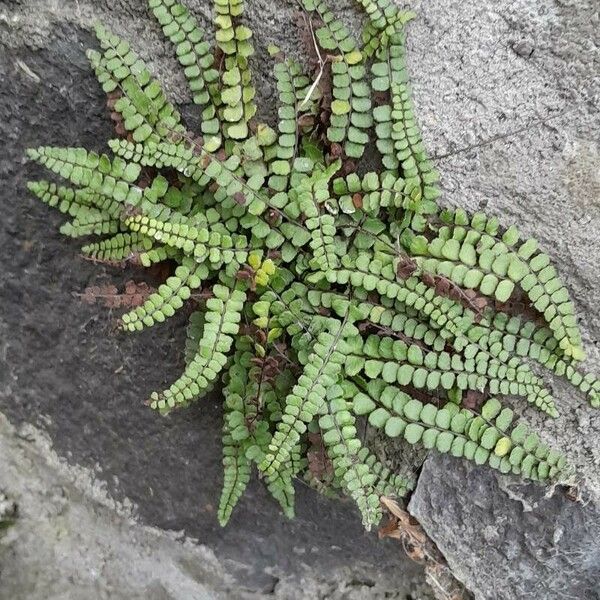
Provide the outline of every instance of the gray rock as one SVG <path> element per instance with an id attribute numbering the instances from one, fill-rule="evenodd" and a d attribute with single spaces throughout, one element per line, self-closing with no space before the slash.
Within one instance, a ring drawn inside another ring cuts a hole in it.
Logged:
<path id="1" fill-rule="evenodd" d="M 449 457 L 430 457 L 426 462 L 420 476 L 417 490 L 410 501 L 409 510 L 417 518 L 445 556 L 453 573 L 474 593 L 476 600 L 538 600 L 599 600 L 600 594 L 600 507 L 585 496 L 578 500 L 569 499 L 561 487 L 547 490 L 540 486 L 525 483 L 515 478 L 500 478 L 487 469 L 473 466 Z"/>
<path id="2" fill-rule="evenodd" d="M 0 540 L 0 598 L 8 600 L 79 599 L 126 598 L 130 600 L 188 598 L 207 600 L 231 597 L 232 581 L 208 547 L 183 540 L 181 536 L 138 524 L 132 517 L 132 506 L 112 501 L 98 482 L 84 468 L 68 466 L 52 449 L 49 439 L 30 425 L 15 429 L 0 414 L 0 481 L 11 487 L 11 493 L 18 503 L 18 515 L 2 533 Z"/>

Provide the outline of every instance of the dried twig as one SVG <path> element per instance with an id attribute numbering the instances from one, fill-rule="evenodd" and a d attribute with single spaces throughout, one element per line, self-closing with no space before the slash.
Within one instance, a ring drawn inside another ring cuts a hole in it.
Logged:
<path id="1" fill-rule="evenodd" d="M 300 104 L 298 108 L 302 108 L 309 100 L 317 86 L 318 86 L 323 74 L 326 62 L 323 60 L 314 32 L 311 20 L 304 15 L 303 15 L 305 21 L 308 25 L 312 39 L 319 64 L 319 70 L 317 76 L 315 80 L 310 87 L 305 97 Z"/>
<path id="2" fill-rule="evenodd" d="M 400 541 L 407 556 L 412 560 L 424 566 L 427 580 L 437 600 L 469 600 L 471 596 L 461 583 L 453 576 L 443 556 L 415 518 L 401 508 L 395 500 L 385 496 L 380 496 L 380 502 L 389 515 L 388 521 L 378 532 L 380 538 L 390 537 Z"/>

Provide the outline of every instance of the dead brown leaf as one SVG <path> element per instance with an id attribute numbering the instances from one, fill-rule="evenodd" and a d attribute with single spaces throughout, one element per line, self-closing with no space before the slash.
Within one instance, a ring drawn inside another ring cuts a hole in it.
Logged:
<path id="1" fill-rule="evenodd" d="M 125 283 L 125 288 L 121 293 L 116 286 L 112 284 L 105 284 L 88 286 L 82 293 L 75 292 L 73 295 L 79 298 L 88 305 L 99 305 L 108 308 L 134 308 L 143 304 L 148 297 L 154 290 L 144 282 L 138 283 L 131 281 Z"/>
<path id="2" fill-rule="evenodd" d="M 332 481 L 334 472 L 332 463 L 327 453 L 323 442 L 322 437 L 319 433 L 309 433 L 308 438 L 311 445 L 307 451 L 308 467 L 310 472 L 317 481 L 327 484 Z"/>

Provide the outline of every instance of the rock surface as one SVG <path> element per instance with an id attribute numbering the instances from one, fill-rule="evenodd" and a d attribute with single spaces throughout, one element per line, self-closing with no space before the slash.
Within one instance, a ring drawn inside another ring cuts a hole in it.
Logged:
<path id="1" fill-rule="evenodd" d="M 449 456 L 427 459 L 409 508 L 445 556 L 454 575 L 468 586 L 478 600 L 513 599 L 526 600 L 596 600 L 600 599 L 600 506 L 585 495 L 577 501 L 568 498 L 560 488 L 549 490 L 514 479 L 496 477 L 490 470 L 454 460 Z"/>
<path id="2" fill-rule="evenodd" d="M 106 486 L 85 468 L 69 465 L 54 452 L 49 437 L 28 423 L 16 429 L 0 415 L 0 482 L 11 489 L 11 506 L 16 503 L 17 511 L 8 528 L 0 531 L 0 599 L 6 600 L 250 600 L 267 597 L 279 600 L 314 598 L 342 599 L 406 597 L 402 587 L 390 588 L 391 578 L 374 574 L 374 579 L 367 578 L 356 561 L 344 568 L 339 566 L 325 576 L 321 573 L 283 572 L 274 567 L 270 572 L 273 577 L 270 590 L 256 590 L 252 577 L 242 582 L 234 575 L 240 570 L 248 570 L 258 565 L 247 559 L 239 564 L 216 556 L 211 548 L 185 536 L 183 531 L 175 532 L 140 524 L 129 501 L 116 502 L 106 493 Z M 413 586 L 413 597 L 419 598 L 418 586 Z M 251 547 L 255 540 L 239 541 Z M 404 572 L 404 582 L 410 576 Z"/>
<path id="3" fill-rule="evenodd" d="M 153 528 L 140 526 L 132 518 L 131 507 L 111 501 L 104 490 L 84 468 L 67 466 L 52 449 L 48 439 L 29 424 L 17 430 L 0 417 L 0 482 L 10 487 L 12 497 L 18 501 L 17 515 L 0 538 L 0 598 L 18 600 L 68 598 L 74 600 L 116 598 L 160 600 L 167 598 L 193 598 L 199 600 L 228 598 L 232 581 L 209 549 Z"/>
<path id="4" fill-rule="evenodd" d="M 406 597 L 419 574 L 391 544 L 382 544 L 362 532 L 350 504 L 330 502 L 299 488 L 299 518 L 291 523 L 281 518 L 260 485 L 254 484 L 225 531 L 217 527 L 214 508 L 221 480 L 218 397 L 166 419 L 159 419 L 139 403 L 149 392 L 175 377 L 182 364 L 182 320 L 137 336 L 113 336 L 110 316 L 73 298 L 71 294 L 98 280 L 124 281 L 132 275 L 108 272 L 74 257 L 77 245 L 66 243 L 55 230 L 61 219 L 28 196 L 23 185 L 35 172 L 21 160 L 25 147 L 41 144 L 81 145 L 102 150 L 110 131 L 102 96 L 84 56 L 84 48 L 94 44 L 88 28 L 97 18 L 131 40 L 178 101 L 188 102 L 170 47 L 160 37 L 158 27 L 146 13 L 144 0 L 7 0 L 0 7 L 0 130 L 3 146 L 0 169 L 3 222 L 0 238 L 4 269 L 0 273 L 2 312 L 0 316 L 0 408 L 16 423 L 35 423 L 50 434 L 56 453 L 99 474 L 115 498 L 129 498 L 142 522 L 164 529 L 181 530 L 196 538 L 255 595 L 275 591 L 283 598 L 317 589 L 288 583 L 293 580 L 322 584 L 320 595 L 339 588 L 341 597 Z M 412 3 L 420 15 L 409 27 L 409 57 L 418 112 L 429 148 L 441 171 L 446 203 L 496 213 L 504 224 L 519 223 L 524 234 L 535 236 L 554 257 L 582 315 L 590 367 L 599 365 L 600 310 L 595 285 L 600 276 L 600 154 L 599 17 L 596 0 L 432 0 Z M 573 506 L 558 492 L 547 501 L 534 486 L 518 487 L 523 503 L 512 500 L 514 481 L 434 455 L 425 463 L 411 507 L 464 582 L 482 599 L 536 598 L 597 598 L 590 587 L 598 555 L 570 556 L 598 523 L 600 446 L 598 417 L 568 387 L 558 382 L 553 386 L 562 417 L 551 422 L 519 404 L 515 405 L 547 441 L 555 441 L 581 473 L 586 504 Z M 272 42 L 298 53 L 292 2 L 248 1 L 248 16 L 258 41 L 256 62 L 264 117 L 270 117 L 273 91 L 266 45 Z M 206 0 L 187 2 L 205 20 L 210 10 Z M 352 20 L 346 1 L 338 4 L 345 18 Z M 169 591 L 165 598 L 186 599 L 186 594 Z M 548 590 L 539 586 L 551 579 Z"/>

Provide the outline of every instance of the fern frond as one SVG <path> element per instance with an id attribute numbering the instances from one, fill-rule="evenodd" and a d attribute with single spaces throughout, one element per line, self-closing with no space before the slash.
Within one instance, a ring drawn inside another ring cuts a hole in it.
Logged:
<path id="1" fill-rule="evenodd" d="M 391 139 L 393 140 L 396 157 L 401 165 L 405 182 L 404 193 L 411 198 L 413 204 L 405 207 L 418 212 L 418 206 L 421 200 L 435 200 L 440 193 L 436 185 L 439 177 L 425 151 L 421 135 L 415 121 L 412 102 L 407 84 L 402 82 L 391 82 L 392 109 L 391 113 L 392 125 Z"/>
<path id="2" fill-rule="evenodd" d="M 212 180 L 218 188 L 214 195 L 215 200 L 225 208 L 237 207 L 242 216 L 239 220 L 241 227 L 249 230 L 256 238 L 264 239 L 269 248 L 277 248 L 284 242 L 284 236 L 273 228 L 263 214 L 268 210 L 273 210 L 277 216 L 281 214 L 278 206 L 261 191 L 265 177 L 259 174 L 246 180 L 236 172 L 240 164 L 240 159 L 236 154 L 223 161 L 213 154 L 206 151 L 205 146 L 198 150 L 196 156 L 189 145 L 180 144 L 160 143 L 156 147 L 144 148 L 123 140 L 111 140 L 111 146 L 117 154 L 131 157 L 145 166 L 153 166 L 172 167 L 201 185 Z"/>
<path id="3" fill-rule="evenodd" d="M 223 482 L 223 487 L 219 503 L 218 514 L 218 519 L 221 526 L 225 526 L 228 522 L 235 506 L 243 494 L 250 479 L 251 473 L 251 461 L 245 456 L 244 448 L 235 442 L 226 428 L 224 428 L 223 439 L 223 465 L 224 469 Z"/>
<path id="4" fill-rule="evenodd" d="M 149 0 L 148 4 L 152 12 L 161 26 L 164 34 L 172 42 L 175 47 L 177 58 L 182 67 L 192 95 L 192 101 L 202 107 L 219 97 L 216 87 L 219 75 L 214 63 L 214 56 L 209 42 L 204 39 L 204 33 L 198 26 L 196 19 L 183 4 L 166 0 Z M 204 134 L 215 133 L 207 126 L 216 124 L 218 127 L 218 122 L 215 118 L 215 104 L 205 109 L 202 114 L 202 129 Z M 210 113 L 211 119 L 206 118 Z"/>
<path id="5" fill-rule="evenodd" d="M 111 237 L 96 243 L 89 244 L 82 247 L 82 253 L 91 258 L 102 261 L 121 261 L 142 252 L 148 252 L 152 247 L 152 241 L 147 237 L 137 233 L 129 233 L 119 233 Z"/>
<path id="6" fill-rule="evenodd" d="M 441 409 L 430 403 L 424 404 L 395 387 L 386 385 L 383 381 L 373 381 L 364 392 L 355 396 L 352 407 L 356 415 L 368 415 L 369 425 L 384 429 L 387 436 L 392 437 L 403 436 L 406 441 L 412 444 L 421 443 L 427 448 L 434 448 L 441 452 L 473 460 L 478 464 L 486 464 L 505 473 L 511 472 L 533 479 L 555 478 L 567 467 L 565 458 L 541 443 L 536 435 L 530 433 L 525 425 L 519 424 L 513 427 L 513 410 L 503 407 L 495 397 L 487 401 L 479 415 L 450 403 Z"/>
<path id="7" fill-rule="evenodd" d="M 298 443 L 292 450 L 290 457 L 290 465 L 286 468 L 281 469 L 273 475 L 267 475 L 266 480 L 266 485 L 268 490 L 281 507 L 285 516 L 290 519 L 295 516 L 294 505 L 295 507 L 295 491 L 293 483 L 293 477 L 297 471 L 301 468 L 300 459 L 301 446 Z M 297 469 L 294 465 L 293 458 L 297 458 L 298 463 Z"/>
<path id="8" fill-rule="evenodd" d="M 288 458 L 292 449 L 306 430 L 308 424 L 317 414 L 324 402 L 324 393 L 327 388 L 335 383 L 341 371 L 345 350 L 347 345 L 342 336 L 347 336 L 352 329 L 351 325 L 332 320 L 328 325 L 329 332 L 324 331 L 319 334 L 303 371 L 292 391 L 286 398 L 284 412 L 264 460 L 259 468 L 269 475 L 275 473 Z"/>
<path id="9" fill-rule="evenodd" d="M 406 23 L 413 19 L 416 15 L 413 11 L 400 9 L 393 3 L 386 0 L 356 0 L 364 9 L 367 14 L 369 19 L 364 28 L 362 37 L 364 45 L 364 51 L 367 56 L 371 56 L 379 48 L 386 49 L 393 36 L 398 34 Z"/>
<path id="10" fill-rule="evenodd" d="M 225 401 L 224 405 L 223 444 L 224 483 L 219 506 L 218 515 L 219 521 L 223 526 L 227 523 L 234 508 L 244 491 L 249 481 L 251 472 L 251 460 L 246 456 L 250 443 L 251 433 L 249 429 L 250 418 L 256 417 L 256 411 L 248 410 L 251 406 L 248 400 L 250 382 L 249 373 L 250 364 L 243 343 L 238 342 L 227 377 L 227 383 L 223 391 Z"/>
<path id="11" fill-rule="evenodd" d="M 307 157 L 297 160 L 300 152 L 298 129 L 302 129 L 302 118 L 318 112 L 318 101 L 321 97 L 320 87 L 312 85 L 308 77 L 304 74 L 300 65 L 297 61 L 284 57 L 277 47 L 272 52 L 277 60 L 274 69 L 274 75 L 276 80 L 280 104 L 278 110 L 278 130 L 279 134 L 272 158 L 269 162 L 269 168 L 272 174 L 269 179 L 269 185 L 272 189 L 283 191 L 287 188 L 288 177 L 292 170 L 303 171 L 308 163 L 309 169 L 313 161 Z"/>
<path id="12" fill-rule="evenodd" d="M 57 208 L 61 213 L 76 217 L 78 213 L 91 205 L 88 195 L 84 194 L 84 190 L 77 190 L 57 185 L 51 182 L 42 180 L 28 182 L 27 187 L 33 193 L 43 202 L 49 206 Z"/>
<path id="13" fill-rule="evenodd" d="M 446 227 L 440 230 L 439 235 L 419 248 L 419 253 L 424 255 L 415 258 L 415 263 L 425 271 L 447 277 L 455 283 L 468 289 L 476 289 L 485 295 L 494 297 L 499 302 L 508 302 L 517 284 L 526 293 L 534 308 L 541 313 L 566 355 L 580 360 L 584 355 L 581 346 L 581 334 L 575 321 L 573 305 L 567 291 L 550 262 L 550 258 L 545 253 L 536 253 L 537 247 L 535 240 L 526 241 L 513 251 L 519 239 L 515 229 L 507 230 L 500 242 L 492 235 L 458 226 L 453 228 Z"/>
<path id="14" fill-rule="evenodd" d="M 179 133 L 183 132 L 180 114 L 168 100 L 159 82 L 153 78 L 144 63 L 131 48 L 128 43 L 99 25 L 96 29 L 96 35 L 105 54 L 89 50 L 87 55 L 105 92 L 110 92 L 118 88 L 123 93 L 112 109 L 122 116 L 125 129 L 130 132 L 134 141 L 140 143 L 158 142 L 162 137 L 174 132 Z"/>
<path id="15" fill-rule="evenodd" d="M 320 49 L 327 54 L 334 54 L 336 58 L 331 64 L 332 82 L 332 94 L 330 127 L 326 130 L 329 142 L 343 144 L 344 153 L 351 158 L 359 158 L 363 155 L 365 147 L 369 140 L 368 130 L 372 124 L 370 90 L 364 79 L 365 74 L 364 57 L 352 35 L 342 23 L 334 18 L 323 0 L 303 0 L 303 6 L 308 11 L 314 12 L 323 24 L 315 29 L 314 34 Z"/>
<path id="16" fill-rule="evenodd" d="M 120 223 L 118 219 L 114 219 L 108 214 L 102 211 L 92 208 L 82 207 L 77 212 L 76 217 L 61 226 L 59 230 L 63 235 L 74 238 L 95 235 L 99 235 L 116 234 L 120 228 Z"/>
<path id="17" fill-rule="evenodd" d="M 141 170 L 140 166 L 134 163 L 127 163 L 117 156 L 112 161 L 108 156 L 90 152 L 83 148 L 66 148 L 41 147 L 27 150 L 29 158 L 38 162 L 53 172 L 68 180 L 72 183 L 120 203 L 136 204 L 142 196 L 142 190 L 130 184 L 137 180 Z"/>
<path id="18" fill-rule="evenodd" d="M 217 283 L 212 289 L 214 296 L 206 301 L 206 309 L 203 333 L 193 360 L 189 363 L 180 378 L 164 391 L 159 393 L 153 392 L 150 399 L 150 406 L 164 413 L 179 405 L 183 405 L 198 397 L 219 374 L 227 362 L 227 354 L 231 348 L 233 340 L 233 336 L 237 334 L 239 329 L 240 315 L 246 296 L 240 288 L 231 290 Z"/>
<path id="19" fill-rule="evenodd" d="M 403 203 L 403 194 L 404 182 L 402 178 L 389 173 L 378 174 L 377 172 L 368 172 L 361 179 L 356 173 L 352 173 L 343 178 L 334 179 L 333 188 L 335 195 L 339 197 L 340 206 L 345 213 L 353 213 L 359 210 L 378 216 L 380 207 L 401 207 Z"/>
<path id="20" fill-rule="evenodd" d="M 175 269 L 175 274 L 167 279 L 166 283 L 161 285 L 156 293 L 151 294 L 142 305 L 123 315 L 121 319 L 124 329 L 131 331 L 141 330 L 145 327 L 151 327 L 157 322 L 162 323 L 165 319 L 174 315 L 177 310 L 181 308 L 186 300 L 190 297 L 192 290 L 199 288 L 203 280 L 208 277 L 209 269 L 204 265 L 192 265 L 184 263 Z"/>
<path id="21" fill-rule="evenodd" d="M 367 463 L 359 460 L 358 455 L 361 448 L 361 443 L 357 436 L 357 431 L 354 418 L 348 409 L 348 403 L 343 397 L 343 391 L 340 385 L 335 385 L 328 388 L 325 414 L 319 418 L 319 426 L 323 432 L 323 441 L 332 460 L 336 476 L 340 478 L 344 488 L 356 503 L 362 517 L 363 525 L 368 530 L 381 519 L 381 511 L 377 486 L 378 478 Z"/>
<path id="22" fill-rule="evenodd" d="M 190 219 L 182 215 L 177 215 L 172 210 L 168 221 L 143 215 L 132 215 L 124 218 L 124 224 L 133 231 L 165 243 L 169 246 L 181 249 L 187 256 L 193 256 L 196 261 L 201 263 L 205 261 L 218 265 L 235 261 L 239 264 L 244 263 L 248 257 L 249 247 L 245 236 L 222 234 L 217 230 L 206 227 L 199 227 L 192 225 Z"/>
<path id="23" fill-rule="evenodd" d="M 216 28 L 216 43 L 225 56 L 224 63 L 224 68 L 221 74 L 221 100 L 223 105 L 220 110 L 220 114 L 223 125 L 223 131 L 226 137 L 237 140 L 242 140 L 247 138 L 249 134 L 248 123 L 256 113 L 255 94 L 248 59 L 255 51 L 251 42 L 252 32 L 248 27 L 239 23 L 239 18 L 243 13 L 243 0 L 215 0 L 215 8 L 216 14 L 214 21 Z"/>

